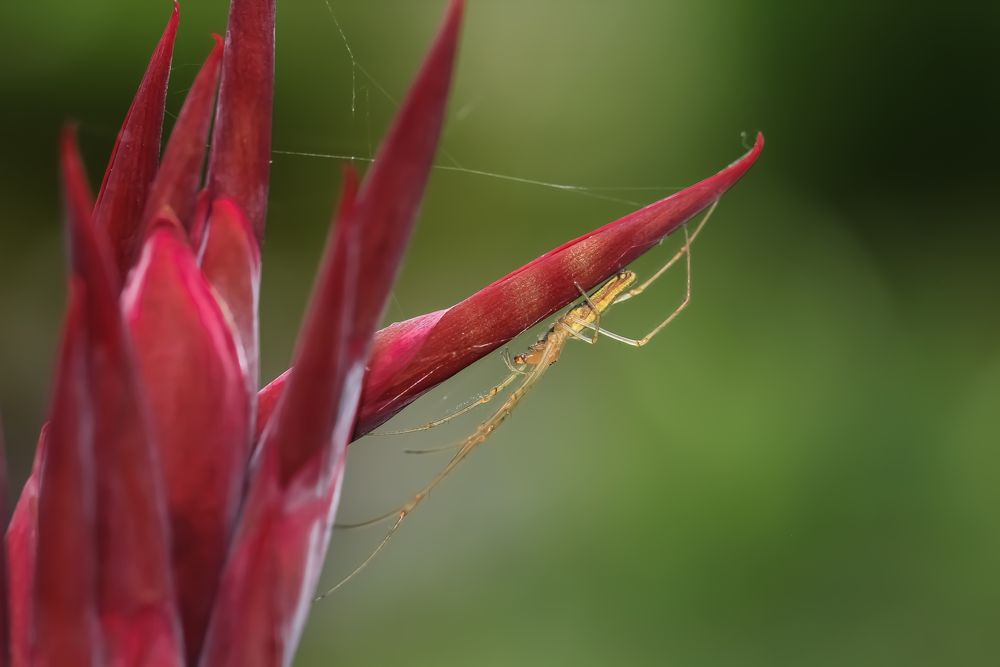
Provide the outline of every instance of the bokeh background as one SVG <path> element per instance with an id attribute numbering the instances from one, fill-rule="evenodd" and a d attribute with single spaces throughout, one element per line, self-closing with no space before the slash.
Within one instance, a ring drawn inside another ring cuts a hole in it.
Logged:
<path id="1" fill-rule="evenodd" d="M 441 169 L 434 174 L 415 240 L 388 314 L 390 322 L 447 306 L 559 243 L 629 212 L 633 206 L 592 196 L 648 202 L 713 173 L 742 153 L 741 132 L 765 131 L 768 143 L 759 164 L 725 199 L 695 249 L 694 306 L 648 348 L 573 345 L 509 422 L 421 507 L 368 570 L 313 611 L 298 665 L 990 665 L 1000 653 L 1000 352 L 998 184 L 998 11 L 996 3 L 954 2 L 924 11 L 904 2 L 859 3 L 471 0 L 441 163 L 539 181 L 623 189 L 566 191 Z M 56 135 L 65 118 L 77 118 L 92 173 L 97 176 L 169 10 L 166 0 L 33 0 L 0 7 L 0 134 L 0 394 L 16 487 L 23 481 L 46 405 L 64 291 L 63 247 L 55 162 Z M 444 0 L 333 0 L 355 67 L 325 0 L 279 1 L 275 149 L 366 157 L 378 142 L 440 18 Z M 274 163 L 262 306 L 263 368 L 266 379 L 286 368 L 338 186 L 339 161 L 276 153 Z M 360 520 L 399 504 L 425 482 L 446 459 L 404 455 L 404 448 L 450 442 L 475 428 L 477 415 L 418 437 L 370 438 L 353 446 L 340 517 Z M 173 112 L 226 17 L 225 0 L 185 2 L 169 106 Z M 482 361 L 402 414 L 393 425 L 410 426 L 446 413 L 504 376 L 496 356 Z M 605 325 L 625 335 L 640 335 L 678 302 L 683 285 L 679 274 L 607 316 Z M 365 557 L 383 533 L 373 529 L 336 532 L 325 582 L 333 584 Z M 636 266 L 646 275 L 668 254 L 664 247 Z"/>

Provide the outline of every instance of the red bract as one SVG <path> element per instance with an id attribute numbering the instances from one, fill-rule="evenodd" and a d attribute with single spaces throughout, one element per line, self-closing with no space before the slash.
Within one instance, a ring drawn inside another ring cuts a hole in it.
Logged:
<path id="1" fill-rule="evenodd" d="M 760 134 L 751 150 L 725 169 L 699 183 L 556 248 L 480 290 L 455 306 L 390 325 L 377 333 L 353 437 L 365 435 L 433 387 L 484 356 L 506 344 L 511 339 L 579 297 L 579 289 L 591 289 L 650 249 L 668 235 L 721 197 L 757 160 L 765 142 Z M 285 372 L 260 392 L 258 431 L 263 428 L 292 371 Z"/>
<path id="2" fill-rule="evenodd" d="M 159 154 L 166 85 L 180 13 L 175 9 L 122 127 L 96 200 L 92 198 L 72 128 L 63 135 L 61 161 L 70 251 L 69 294 L 49 421 L 40 435 L 35 464 L 8 526 L 0 589 L 0 663 L 19 665 L 285 665 L 291 662 L 326 553 L 350 440 L 389 418 L 427 390 L 559 309 L 640 255 L 719 197 L 747 171 L 762 149 L 762 138 L 743 158 L 704 182 L 563 245 L 451 307 L 375 332 L 414 225 L 441 132 L 464 3 L 452 0 L 444 23 L 370 171 L 362 183 L 350 168 L 291 369 L 258 393 L 258 296 L 269 171 L 274 52 L 274 0 L 233 0 L 225 44 L 217 43 L 191 88 L 163 155 Z"/>

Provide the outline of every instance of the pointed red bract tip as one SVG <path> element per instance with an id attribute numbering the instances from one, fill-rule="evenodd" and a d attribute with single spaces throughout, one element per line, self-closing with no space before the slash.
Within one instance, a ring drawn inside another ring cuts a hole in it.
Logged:
<path id="1" fill-rule="evenodd" d="M 142 217 L 143 230 L 139 234 L 140 239 L 144 239 L 149 225 L 156 214 L 166 206 L 171 208 L 186 228 L 190 230 L 204 162 L 221 67 L 223 49 L 221 39 L 218 35 L 214 35 L 216 44 L 202 67 L 191 88 L 169 138 L 162 161 L 152 184 Z"/>
<path id="2" fill-rule="evenodd" d="M 214 197 L 225 196 L 239 202 L 254 228 L 258 242 L 262 241 L 265 223 L 270 166 L 274 63 L 274 0 L 232 0 L 225 43 L 224 62 L 209 165 L 209 187 Z"/>
<path id="3" fill-rule="evenodd" d="M 376 326 L 384 312 L 385 297 L 395 280 L 421 204 L 439 141 L 452 80 L 464 3 L 455 0 L 449 7 L 442 26 L 393 123 L 358 194 L 352 214 L 359 217 L 370 232 L 366 233 L 363 260 L 368 270 L 360 286 L 359 315 L 366 325 Z"/>
<path id="4" fill-rule="evenodd" d="M 179 19 L 179 6 L 175 3 L 172 15 L 161 39 L 157 46 L 118 136 L 98 195 L 94 213 L 94 222 L 109 238 L 120 282 L 130 267 L 141 242 L 141 219 L 149 190 L 157 169 L 165 106 L 167 84 Z"/>
<path id="5" fill-rule="evenodd" d="M 291 373 L 290 369 L 270 383 L 258 395 L 256 433 L 255 440 L 260 441 L 264 428 L 269 422 Z M 344 179 L 343 192 L 336 219 L 344 219 L 350 213 L 356 198 L 358 186 L 358 174 L 353 165 L 346 162 L 343 169 Z"/>
<path id="6" fill-rule="evenodd" d="M 64 129 L 61 143 L 60 160 L 72 270 L 89 288 L 83 293 L 88 302 L 84 312 L 89 321 L 102 328 L 110 326 L 113 331 L 119 319 L 117 299 L 118 285 L 106 236 L 95 229 L 88 204 L 89 198 L 76 138 L 75 126 L 70 125 Z"/>
<path id="7" fill-rule="evenodd" d="M 77 127 L 75 123 L 69 123 L 63 127 L 60 139 L 60 165 L 63 190 L 64 206 L 66 210 L 67 220 L 74 220 L 89 219 L 93 208 L 92 197 L 77 139 Z"/>
<path id="8" fill-rule="evenodd" d="M 94 207 L 94 199 L 86 169 L 79 149 L 78 138 L 78 125 L 74 122 L 70 122 L 64 125 L 60 137 L 60 161 L 64 191 L 65 206 L 71 206 L 75 209 L 90 215 Z"/>
<path id="9" fill-rule="evenodd" d="M 348 432 L 344 432 L 344 415 L 353 415 L 360 390 L 360 367 L 365 362 L 353 336 L 357 318 L 358 292 L 361 282 L 360 258 L 362 247 L 361 228 L 357 217 L 349 216 L 338 221 L 331 235 L 296 349 L 296 362 L 286 398 L 279 410 L 272 428 L 265 436 L 262 447 L 273 446 L 279 451 L 282 481 L 288 482 L 306 465 L 315 461 L 339 440 L 346 446 Z M 336 457 L 322 456 L 331 464 Z M 347 204 L 343 208 L 354 208 Z"/>
<path id="10" fill-rule="evenodd" d="M 246 381 L 246 395 L 253 399 L 259 382 L 259 361 L 258 357 L 259 339 L 258 310 L 261 264 L 260 252 L 252 226 L 240 207 L 229 198 L 218 198 L 211 205 L 211 211 L 207 220 L 201 260 L 202 273 L 215 290 L 215 294 L 226 314 L 242 351 Z"/>

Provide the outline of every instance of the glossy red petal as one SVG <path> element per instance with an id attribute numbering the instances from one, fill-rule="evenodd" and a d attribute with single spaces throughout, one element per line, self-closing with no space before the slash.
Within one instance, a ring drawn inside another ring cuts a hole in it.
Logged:
<path id="1" fill-rule="evenodd" d="M 218 198 L 212 205 L 206 228 L 201 260 L 202 272 L 215 291 L 215 295 L 229 316 L 245 359 L 246 383 L 247 395 L 255 401 L 255 393 L 259 383 L 259 337 L 258 310 L 261 261 L 259 248 L 250 222 L 236 203 L 226 198 Z"/>
<path id="2" fill-rule="evenodd" d="M 75 226 L 79 224 L 91 224 L 91 214 L 92 208 L 90 191 L 85 169 L 77 140 L 77 129 L 75 124 L 70 124 L 63 128 L 60 144 L 60 164 L 66 217 L 71 221 L 71 239 L 76 232 Z M 70 242 L 73 263 L 87 261 L 79 256 L 80 244 Z M 100 258 L 99 262 L 102 266 L 107 261 Z"/>
<path id="3" fill-rule="evenodd" d="M 759 135 L 755 146 L 740 159 L 710 178 L 552 250 L 447 310 L 432 327 L 427 327 L 427 316 L 418 319 L 419 328 L 412 323 L 388 327 L 377 337 L 370 364 L 373 370 L 366 381 L 363 405 L 359 413 L 357 434 L 366 433 L 400 410 L 421 394 L 487 354 L 497 349 L 526 329 L 580 297 L 579 288 L 590 290 L 655 246 L 666 236 L 717 200 L 753 165 L 763 147 L 763 136 Z M 398 366 L 399 355 L 411 358 L 406 367 L 389 374 L 377 370 L 381 365 Z M 415 341 L 414 328 L 421 329 L 422 342 Z"/>
<path id="4" fill-rule="evenodd" d="M 175 2 L 173 12 L 163 35 L 153 55 L 117 138 L 94 209 L 94 224 L 100 229 L 105 230 L 110 242 L 119 277 L 119 284 L 132 263 L 140 242 L 141 218 L 158 163 L 169 71 L 179 19 L 179 8 Z"/>
<path id="5" fill-rule="evenodd" d="M 6 532 L 6 551 L 10 585 L 9 589 L 10 615 L 9 635 L 12 665 L 24 665 L 29 663 L 34 632 L 34 589 L 37 543 L 38 494 L 48 429 L 46 424 L 40 433 L 31 474 L 23 487 Z"/>
<path id="6" fill-rule="evenodd" d="M 192 228 L 196 197 L 201 185 L 201 179 L 216 96 L 223 52 L 221 37 L 215 35 L 216 45 L 202 67 L 191 88 L 171 133 L 160 165 L 152 184 L 141 219 L 144 226 L 150 224 L 157 213 L 169 205 L 188 230 Z M 145 238 L 145 233 L 140 231 L 140 238 Z"/>
<path id="7" fill-rule="evenodd" d="M 103 665 L 103 644 L 100 627 L 97 576 L 96 511 L 96 475 L 94 457 L 94 435 L 87 375 L 86 337 L 83 328 L 84 288 L 78 278 L 71 281 L 70 297 L 44 459 L 41 469 L 40 494 L 37 503 L 37 558 L 34 574 L 34 618 L 31 665 Z"/>
<path id="8" fill-rule="evenodd" d="M 443 315 L 448 312 L 446 309 L 426 314 L 400 323 L 395 323 L 377 333 L 375 339 L 375 346 L 364 383 L 378 386 L 386 383 L 409 367 L 422 348 L 426 338 Z M 267 425 L 282 396 L 291 373 L 290 369 L 276 378 L 258 393 L 257 433 L 259 437 Z M 392 344 L 392 354 L 378 353 L 378 363 L 374 363 L 380 340 Z M 362 398 L 361 410 L 365 409 L 364 392 Z M 365 434 L 356 430 L 354 438 Z"/>
<path id="9" fill-rule="evenodd" d="M 280 482 L 278 452 L 275 448 L 262 449 L 253 490 L 241 517 L 241 526 L 228 562 L 200 664 L 205 667 L 270 667 L 290 665 L 304 625 L 322 563 L 323 548 L 328 541 L 343 471 L 343 457 L 330 475 L 329 482 L 317 487 L 315 480 L 300 477 L 285 485 Z"/>
<path id="10" fill-rule="evenodd" d="M 88 420 L 93 422 L 97 486 L 97 528 L 99 603 L 107 657 L 112 663 L 170 665 L 182 662 L 182 644 L 169 565 L 167 525 L 159 466 L 151 447 L 146 404 L 135 377 L 131 351 L 122 322 L 110 250 L 106 237 L 93 226 L 89 210 L 83 208 L 75 165 L 76 147 L 72 132 L 65 133 L 62 149 L 63 175 L 67 197 L 73 277 L 82 284 L 83 304 L 82 328 L 85 337 L 86 387 L 92 406 Z"/>
<path id="11" fill-rule="evenodd" d="M 657 245 L 665 237 L 722 196 L 757 160 L 765 142 L 759 134 L 753 148 L 737 161 L 708 179 L 556 248 L 483 289 L 453 307 L 391 325 L 376 334 L 354 436 L 358 438 L 381 424 L 422 394 L 579 297 L 578 285 L 588 290 Z M 274 380 L 259 393 L 258 429 L 265 429 L 270 408 L 278 404 L 287 384 L 287 373 Z"/>
<path id="12" fill-rule="evenodd" d="M 163 476 L 172 538 L 173 571 L 188 657 L 192 662 L 198 655 L 242 496 L 250 450 L 251 398 L 247 390 L 242 355 L 229 322 L 198 266 L 179 222 L 165 212 L 157 219 L 123 296 L 123 306 L 131 335 L 144 392 L 151 409 L 151 427 Z"/>
<path id="13" fill-rule="evenodd" d="M 264 232 L 270 165 L 271 141 L 271 122 L 273 99 L 275 0 L 233 0 L 231 3 L 218 105 L 209 164 L 209 188 L 214 196 L 226 196 L 239 203 L 250 220 L 260 243 Z"/>
<path id="14" fill-rule="evenodd" d="M 260 441 L 262 436 L 264 427 L 268 424 L 282 394 L 281 391 L 262 392 L 258 393 L 257 415 L 255 441 Z M 344 220 L 352 210 L 357 196 L 357 173 L 349 163 L 344 169 L 344 180 L 343 193 L 337 215 L 338 220 Z M 292 371 L 288 370 L 277 379 L 268 385 L 284 386 Z"/>
<path id="15" fill-rule="evenodd" d="M 348 171 L 337 225 L 316 284 L 286 390 L 261 441 L 246 505 L 214 613 L 203 665 L 289 665 L 299 638 L 325 555 L 343 474 L 347 442 L 351 436 L 372 336 L 406 245 L 432 161 L 449 88 L 463 1 L 451 3 L 446 20 L 371 174 L 355 199 L 353 171 Z"/>
<path id="16" fill-rule="evenodd" d="M 328 537 L 348 439 L 359 399 L 364 362 L 351 340 L 360 270 L 361 227 L 350 215 L 338 224 L 328 245 L 295 356 L 296 363 L 287 394 L 257 450 L 248 495 L 218 595 L 201 664 L 219 666 L 289 665 L 299 638 Z"/>
<path id="17" fill-rule="evenodd" d="M 363 245 L 360 220 L 349 215 L 339 220 L 326 253 L 296 350 L 296 364 L 285 399 L 271 430 L 265 437 L 262 446 L 273 446 L 279 453 L 281 480 L 286 483 L 301 474 L 305 466 L 316 468 L 319 481 L 329 474 L 328 467 L 339 458 L 338 443 L 346 444 L 343 421 L 346 414 L 353 415 L 360 392 L 360 372 L 367 350 L 359 320 L 359 288 L 362 282 L 359 258 Z M 348 202 L 353 195 L 355 181 L 353 176 L 346 181 L 343 199 Z M 350 210 L 351 204 L 346 202 L 340 210 Z"/>

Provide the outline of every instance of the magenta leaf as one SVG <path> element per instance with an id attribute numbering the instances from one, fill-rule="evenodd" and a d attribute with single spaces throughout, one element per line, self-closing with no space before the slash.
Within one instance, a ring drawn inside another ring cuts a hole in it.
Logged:
<path id="1" fill-rule="evenodd" d="M 412 229 L 437 145 L 450 83 L 464 2 L 457 0 L 451 4 L 444 23 L 372 171 L 356 196 L 353 172 L 347 173 L 342 201 L 301 334 L 287 390 L 259 444 L 248 497 L 215 610 L 202 664 L 221 665 L 262 665 L 289 664 L 299 638 L 325 555 L 344 469 L 346 447 L 352 431 L 370 344 Z"/>
<path id="2" fill-rule="evenodd" d="M 194 243 L 202 244 L 209 218 L 216 217 L 214 238 L 209 239 L 205 256 L 206 276 L 220 291 L 220 298 L 231 312 L 247 362 L 247 379 L 251 394 L 258 385 L 258 333 L 257 322 L 260 269 L 259 247 L 264 233 L 270 170 L 271 122 L 273 99 L 275 0 L 232 0 L 226 37 L 221 80 L 208 171 L 208 182 L 201 204 L 204 208 L 193 230 Z M 216 214 L 210 206 L 222 199 L 232 202 Z M 252 240 L 245 237 L 244 218 L 253 233 Z"/>
<path id="3" fill-rule="evenodd" d="M 174 43 L 179 21 L 179 8 L 175 1 L 174 9 L 165 31 L 154 53 L 118 136 L 99 192 L 93 214 L 94 225 L 105 231 L 110 242 L 120 285 L 134 258 L 141 240 L 141 218 L 158 163 L 167 88 Z"/>
<path id="4" fill-rule="evenodd" d="M 201 177 L 215 102 L 222 59 L 222 39 L 216 35 L 216 44 L 193 83 L 166 145 L 162 161 L 152 183 L 141 220 L 144 230 L 164 207 L 169 206 L 187 230 L 191 230 L 194 224 L 193 216 L 197 194 L 201 184 Z M 145 232 L 140 230 L 139 239 L 145 239 Z"/>
<path id="5" fill-rule="evenodd" d="M 330 240 L 296 354 L 297 370 L 290 381 L 289 394 L 257 449 L 247 498 L 220 587 L 202 659 L 203 665 L 289 665 L 302 629 L 306 608 L 318 574 L 317 552 L 324 553 L 343 469 L 344 451 L 357 404 L 364 359 L 349 353 L 347 340 L 355 311 L 354 291 L 359 278 L 360 226 L 349 216 L 340 220 Z"/>
<path id="6" fill-rule="evenodd" d="M 83 307 L 85 299 L 83 282 L 74 276 L 71 281 L 70 297 L 47 439 L 46 453 L 41 470 L 41 494 L 38 499 L 37 558 L 34 571 L 34 642 L 30 648 L 31 664 L 51 666 L 66 665 L 104 665 L 99 613 L 96 526 L 96 481 L 94 459 L 94 436 L 88 390 Z"/>
<path id="7" fill-rule="evenodd" d="M 232 0 L 226 37 L 223 69 L 209 167 L 209 188 L 213 197 L 226 196 L 240 203 L 256 234 L 259 243 L 263 238 L 270 168 L 274 59 L 275 0 Z"/>
<path id="8" fill-rule="evenodd" d="M 199 268 L 180 223 L 165 210 L 154 222 L 142 255 L 123 294 L 123 306 L 133 342 L 142 385 L 152 413 L 151 430 L 163 476 L 172 541 L 173 570 L 188 656 L 192 660 L 198 655 L 243 492 L 250 451 L 251 404 L 245 380 L 242 352 L 226 317 Z"/>
<path id="9" fill-rule="evenodd" d="M 28 665 L 32 650 L 31 642 L 34 635 L 34 619 L 35 615 L 34 592 L 37 547 L 38 493 L 49 425 L 44 425 L 41 430 L 35 452 L 35 457 L 31 473 L 22 490 L 14 509 L 6 534 L 6 551 L 9 579 L 9 621 L 11 665 Z"/>
<path id="10" fill-rule="evenodd" d="M 147 423 L 148 407 L 135 376 L 131 351 L 120 312 L 111 253 L 106 237 L 93 225 L 89 210 L 84 207 L 83 189 L 74 132 L 65 132 L 62 147 L 64 185 L 67 195 L 73 279 L 80 284 L 86 393 L 90 398 L 86 423 L 94 429 L 93 453 L 96 482 L 96 523 L 99 610 L 107 660 L 125 665 L 145 661 L 158 665 L 181 664 L 183 649 L 169 564 L 169 537 L 159 468 L 156 462 Z M 41 502 L 47 490 L 43 484 Z"/>
<path id="11" fill-rule="evenodd" d="M 215 291 L 215 296 L 228 313 L 245 361 L 246 389 L 247 395 L 254 400 L 259 376 L 259 338 L 258 309 L 261 268 L 260 250 L 251 224 L 238 205 L 230 199 L 222 197 L 212 203 L 205 229 L 201 262 L 202 272 Z"/>

